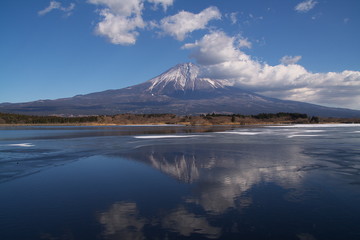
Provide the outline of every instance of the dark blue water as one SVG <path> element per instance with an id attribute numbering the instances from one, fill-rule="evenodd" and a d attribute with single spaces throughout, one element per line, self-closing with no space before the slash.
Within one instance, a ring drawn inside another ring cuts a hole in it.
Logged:
<path id="1" fill-rule="evenodd" d="M 223 127 L 214 128 L 168 127 L 24 127 L 0 128 L 0 240 L 32 239 L 268 239 L 298 239 L 302 240 L 339 239 L 360 239 L 360 125 L 297 125 L 281 127 L 250 127 L 234 129 Z"/>

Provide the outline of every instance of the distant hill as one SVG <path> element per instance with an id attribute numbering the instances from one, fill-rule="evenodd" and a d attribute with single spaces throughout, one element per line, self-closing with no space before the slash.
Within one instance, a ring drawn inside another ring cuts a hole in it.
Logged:
<path id="1" fill-rule="evenodd" d="M 225 80 L 219 80 L 199 77 L 200 68 L 192 63 L 186 63 L 184 64 L 179 64 L 160 75 L 146 82 L 133 86 L 116 90 L 110 90 L 83 95 L 79 95 L 69 98 L 65 98 L 53 100 L 41 100 L 32 102 L 20 103 L 6 103 L 0 104 L 0 112 L 39 115 L 111 115 L 123 113 L 133 113 L 137 114 L 150 113 L 171 113 L 179 115 L 191 115 L 211 113 L 228 114 L 242 114 L 247 115 L 265 113 L 291 112 L 326 117 L 360 117 L 360 111 L 340 108 L 331 108 L 318 105 L 301 102 L 283 100 L 267 97 L 242 89 L 232 86 Z"/>

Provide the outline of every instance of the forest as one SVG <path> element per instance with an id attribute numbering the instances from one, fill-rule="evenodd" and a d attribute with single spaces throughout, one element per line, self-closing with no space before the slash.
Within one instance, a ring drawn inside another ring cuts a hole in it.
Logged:
<path id="1" fill-rule="evenodd" d="M 192 115 L 180 116 L 173 114 L 126 114 L 90 116 L 44 116 L 24 115 L 8 113 L 0 113 L 0 125 L 132 125 L 136 124 L 140 125 L 147 124 L 170 124 L 193 125 L 241 125 L 264 124 L 290 124 L 297 123 L 301 124 L 314 123 L 360 123 L 360 118 L 345 119 L 343 118 L 323 118 L 300 113 L 287 113 L 282 112 L 278 113 L 263 113 L 255 115 L 227 114 L 221 114 L 213 113 L 197 115 Z"/>

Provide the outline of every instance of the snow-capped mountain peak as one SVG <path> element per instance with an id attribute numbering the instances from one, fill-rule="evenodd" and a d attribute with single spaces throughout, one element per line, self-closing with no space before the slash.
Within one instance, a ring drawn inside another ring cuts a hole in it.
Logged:
<path id="1" fill-rule="evenodd" d="M 224 84 L 222 82 L 212 79 L 199 77 L 201 71 L 200 67 L 192 63 L 185 63 L 183 64 L 179 64 L 172 68 L 168 70 L 164 73 L 150 80 L 150 86 L 147 90 L 148 92 L 155 93 L 174 91 L 192 91 L 206 89 L 223 88 Z"/>

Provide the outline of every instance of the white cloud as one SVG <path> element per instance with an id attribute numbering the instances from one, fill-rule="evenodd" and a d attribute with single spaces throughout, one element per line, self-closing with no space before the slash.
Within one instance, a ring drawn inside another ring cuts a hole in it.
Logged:
<path id="1" fill-rule="evenodd" d="M 229 61 L 234 61 L 241 60 L 245 61 L 249 60 L 249 57 L 240 51 L 236 50 L 235 44 L 236 38 L 227 36 L 224 32 L 220 31 L 214 31 L 213 33 L 207 34 L 200 40 L 193 43 L 186 44 L 182 47 L 185 49 L 189 49 L 193 48 L 194 50 L 190 56 L 195 59 L 199 64 L 204 65 L 212 65 L 221 63 Z"/>
<path id="2" fill-rule="evenodd" d="M 136 15 L 135 17 L 127 17 L 120 15 L 116 15 L 112 13 L 107 9 L 105 9 L 100 12 L 101 16 L 103 16 L 103 20 L 97 25 L 96 34 L 105 36 L 109 39 L 111 43 L 116 44 L 127 45 L 131 45 L 136 43 L 136 39 L 139 33 L 134 29 L 141 28 L 145 27 L 145 24 L 140 15 Z"/>
<path id="3" fill-rule="evenodd" d="M 230 20 L 232 24 L 236 24 L 238 20 L 237 18 L 238 12 L 233 12 L 229 14 L 225 14 L 225 17 L 229 19 L 230 19 Z"/>
<path id="4" fill-rule="evenodd" d="M 221 19 L 221 12 L 215 7 L 210 7 L 205 9 L 199 13 L 195 14 L 190 12 L 182 11 L 175 15 L 166 17 L 159 22 L 152 20 L 145 22 L 142 17 L 144 9 L 144 4 L 145 0 L 87 0 L 87 2 L 101 7 L 98 12 L 101 18 L 100 22 L 96 26 L 95 32 L 99 35 L 107 37 L 112 44 L 131 45 L 135 44 L 139 34 L 139 30 L 143 29 L 147 26 L 146 30 L 151 30 L 155 28 L 160 28 L 163 34 L 167 34 L 172 36 L 181 41 L 184 40 L 187 35 L 193 31 L 206 28 L 209 21 L 215 19 Z M 147 2 L 151 3 L 156 7 L 161 5 L 165 11 L 169 6 L 173 5 L 174 0 L 146 0 Z M 252 45 L 244 38 L 241 43 L 244 47 L 249 47 Z"/>
<path id="5" fill-rule="evenodd" d="M 209 7 L 200 12 L 201 13 L 195 14 L 190 12 L 182 11 L 175 15 L 171 16 L 165 18 L 160 21 L 160 27 L 164 33 L 172 36 L 180 41 L 184 40 L 187 35 L 188 34 L 196 30 L 205 29 L 209 21 L 215 19 L 221 19 L 221 14 L 217 7 Z"/>
<path id="6" fill-rule="evenodd" d="M 142 15 L 144 8 L 144 4 L 145 0 L 88 0 L 89 3 L 103 7 L 98 12 L 101 17 L 101 21 L 97 25 L 95 30 L 96 34 L 107 37 L 112 44 L 131 45 L 135 44 L 140 30 L 145 28 L 147 24 L 143 19 Z M 169 6 L 173 5 L 174 0 L 146 0 L 155 6 L 162 5 L 165 11 Z M 158 25 L 153 21 L 149 21 L 149 29 L 152 29 Z"/>
<path id="7" fill-rule="evenodd" d="M 158 5 L 162 5 L 163 8 L 166 12 L 167 8 L 167 7 L 172 6 L 174 1 L 175 0 L 148 0 L 148 2 L 152 3 L 156 6 Z"/>
<path id="8" fill-rule="evenodd" d="M 281 63 L 285 65 L 295 64 L 299 61 L 301 60 L 302 56 L 283 56 L 280 60 Z"/>
<path id="9" fill-rule="evenodd" d="M 239 42 L 238 40 L 239 44 L 239 48 L 252 48 L 252 43 L 246 38 L 240 37 Z"/>
<path id="10" fill-rule="evenodd" d="M 55 1 L 51 1 L 49 5 L 49 6 L 42 10 L 38 11 L 38 15 L 42 16 L 52 11 L 53 10 L 57 9 L 66 13 L 69 15 L 70 15 L 72 11 L 75 7 L 75 5 L 74 3 L 70 3 L 69 7 L 62 7 L 62 4 L 59 2 Z"/>
<path id="11" fill-rule="evenodd" d="M 192 43 L 184 44 L 183 49 L 192 49 L 190 57 L 196 60 L 198 64 L 202 65 L 202 76 L 219 79 L 225 79 L 242 88 L 270 96 L 285 99 L 302 101 L 331 106 L 344 107 L 360 109 L 360 72 L 356 71 L 345 71 L 338 73 L 314 73 L 308 72 L 305 68 L 295 62 L 300 59 L 300 56 L 287 58 L 288 65 L 281 64 L 273 66 L 255 60 L 240 50 L 240 46 L 237 43 L 237 38 L 228 36 L 223 32 L 217 30 L 206 35 L 201 39 Z"/>
<path id="12" fill-rule="evenodd" d="M 142 0 L 88 0 L 88 2 L 97 5 L 105 6 L 106 7 L 98 12 L 103 19 L 98 23 L 95 31 L 99 35 L 107 37 L 111 43 L 115 44 L 128 45 L 132 45 L 136 43 L 137 36 L 139 35 L 137 29 L 143 29 L 146 25 L 142 18 L 142 12 L 144 5 Z"/>
<path id="13" fill-rule="evenodd" d="M 285 98 L 291 100 L 310 102 L 328 106 L 343 107 L 356 109 L 360 109 L 359 103 L 360 101 L 360 71 L 344 71 L 342 72 L 316 73 L 309 73 L 301 77 L 300 80 L 309 83 L 302 87 L 296 88 L 283 92 L 275 90 L 270 90 L 263 93 L 269 96 Z"/>
<path id="14" fill-rule="evenodd" d="M 38 12 L 39 15 L 44 15 L 50 12 L 55 9 L 59 9 L 61 7 L 61 3 L 55 1 L 51 1 L 49 6 L 46 8 Z"/>
<path id="15" fill-rule="evenodd" d="M 236 24 L 237 22 L 237 12 L 232 13 L 230 14 L 230 18 L 232 22 L 232 24 Z"/>
<path id="16" fill-rule="evenodd" d="M 313 0 L 307 0 L 305 1 L 304 1 L 300 3 L 295 6 L 295 10 L 299 12 L 307 12 L 314 8 L 315 6 L 318 2 Z"/>
<path id="17" fill-rule="evenodd" d="M 88 0 L 88 2 L 92 4 L 105 6 L 108 9 L 113 13 L 117 15 L 128 17 L 134 15 L 141 15 L 144 6 L 143 5 L 143 0 Z"/>

